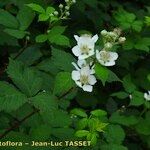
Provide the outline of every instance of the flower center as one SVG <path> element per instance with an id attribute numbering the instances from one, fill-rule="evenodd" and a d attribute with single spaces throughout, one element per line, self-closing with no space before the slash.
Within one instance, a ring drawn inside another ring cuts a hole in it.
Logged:
<path id="1" fill-rule="evenodd" d="M 109 62 L 111 57 L 111 55 L 107 52 L 102 52 L 100 53 L 101 59 L 105 62 Z"/>
<path id="2" fill-rule="evenodd" d="M 80 82 L 83 84 L 88 84 L 88 76 L 86 75 L 81 75 L 80 78 Z"/>
<path id="3" fill-rule="evenodd" d="M 81 53 L 83 54 L 87 54 L 88 55 L 90 50 L 92 50 L 86 45 L 82 45 L 81 48 Z"/>

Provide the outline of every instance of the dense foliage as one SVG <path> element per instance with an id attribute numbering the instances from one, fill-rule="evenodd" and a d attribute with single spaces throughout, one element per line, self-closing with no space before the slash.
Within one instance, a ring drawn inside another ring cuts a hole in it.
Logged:
<path id="1" fill-rule="evenodd" d="M 26 0 L 0 0 L 0 83 L 0 141 L 22 141 L 26 142 L 35 141 L 45 141 L 86 140 L 91 141 L 91 147 L 35 147 L 36 150 L 51 149 L 55 149 L 76 150 L 80 149 L 105 150 L 146 150 L 150 149 L 150 91 L 150 60 L 150 8 L 148 0 L 133 0 L 131 1 L 107 0 Z M 0 147 L 4 150 L 9 149 L 20 149 L 29 150 L 35 148 L 28 146 L 21 147 Z M 81 59 L 87 62 L 82 62 L 85 66 L 81 66 Z M 94 50 L 90 53 L 87 53 L 88 50 Z M 81 45 L 86 42 L 88 45 Z M 92 81 L 87 80 L 89 77 Z M 90 43 L 92 39 L 94 43 Z M 82 49 L 82 53 L 78 52 Z M 87 72 L 89 73 L 86 77 Z"/>

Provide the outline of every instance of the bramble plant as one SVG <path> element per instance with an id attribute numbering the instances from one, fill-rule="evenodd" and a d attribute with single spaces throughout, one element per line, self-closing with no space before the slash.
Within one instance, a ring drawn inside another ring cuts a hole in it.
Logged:
<path id="1" fill-rule="evenodd" d="M 41 150 L 55 149 L 64 150 L 126 150 L 146 150 L 150 149 L 150 37 L 150 6 L 148 6 L 148 0 L 144 1 L 137 0 L 129 1 L 123 1 L 113 0 L 109 1 L 89 0 L 1 0 L 0 3 L 0 70 L 0 149 L 4 150 L 15 149 L 28 150 L 32 149 Z M 64 142 L 62 146 L 41 145 L 42 143 L 50 141 L 55 142 Z M 22 147 L 11 146 L 11 142 L 23 142 Z M 65 141 L 77 141 L 72 143 L 69 147 L 65 145 Z M 87 141 L 91 145 L 83 146 L 81 141 Z M 32 141 L 38 142 L 38 146 L 32 147 Z M 79 140 L 81 145 L 77 145 Z M 9 145 L 4 147 L 5 143 Z"/>

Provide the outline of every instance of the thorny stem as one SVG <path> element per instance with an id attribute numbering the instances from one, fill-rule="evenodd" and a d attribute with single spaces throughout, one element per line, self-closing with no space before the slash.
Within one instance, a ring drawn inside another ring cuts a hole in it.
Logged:
<path id="1" fill-rule="evenodd" d="M 37 113 L 41 111 L 40 110 L 36 108 L 34 108 L 34 111 L 33 111 L 26 116 L 22 119 L 20 120 L 16 123 L 15 123 L 7 129 L 5 131 L 3 134 L 0 134 L 0 139 L 4 138 L 6 136 L 12 131 L 15 129 L 16 129 L 23 123 L 31 117 Z M 58 97 L 58 99 L 61 99 L 70 93 L 73 89 L 72 87 L 71 89 L 70 89 L 65 93 Z"/>

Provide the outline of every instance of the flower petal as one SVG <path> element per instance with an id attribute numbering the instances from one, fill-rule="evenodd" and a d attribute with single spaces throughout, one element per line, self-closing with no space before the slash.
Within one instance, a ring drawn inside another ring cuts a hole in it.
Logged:
<path id="1" fill-rule="evenodd" d="M 76 56 L 80 56 L 81 55 L 80 50 L 81 49 L 77 46 L 79 45 L 75 46 L 72 48 L 73 55 L 74 54 Z"/>
<path id="2" fill-rule="evenodd" d="M 74 35 L 75 40 L 78 42 L 80 37 L 78 35 Z"/>
<path id="3" fill-rule="evenodd" d="M 82 67 L 87 65 L 86 60 L 82 59 L 83 60 L 78 60 L 78 62 L 77 63 L 80 68 L 82 68 Z"/>
<path id="4" fill-rule="evenodd" d="M 93 88 L 93 86 L 89 85 L 84 85 L 83 88 L 83 90 L 88 92 L 92 92 Z"/>
<path id="5" fill-rule="evenodd" d="M 98 39 L 98 35 L 97 34 L 93 36 L 92 39 L 94 43 L 96 43 Z"/>
<path id="6" fill-rule="evenodd" d="M 72 62 L 72 64 L 76 69 L 77 70 L 79 71 L 80 69 L 77 65 L 76 63 Z"/>
<path id="7" fill-rule="evenodd" d="M 111 59 L 113 60 L 117 60 L 118 56 L 119 55 L 115 52 L 109 52 L 110 56 L 111 54 Z"/>
<path id="8" fill-rule="evenodd" d="M 72 79 L 75 80 L 79 80 L 80 78 L 80 72 L 78 71 L 72 71 Z"/>
<path id="9" fill-rule="evenodd" d="M 91 71 L 89 67 L 90 66 L 88 66 L 81 68 L 80 72 L 81 74 L 82 75 L 86 75 L 86 76 L 90 75 L 90 71 Z"/>
<path id="10" fill-rule="evenodd" d="M 88 79 L 90 80 L 88 81 L 90 85 L 93 85 L 97 82 L 95 76 L 94 75 L 90 75 Z"/>
<path id="11" fill-rule="evenodd" d="M 75 82 L 77 85 L 78 86 L 82 88 L 82 85 L 80 81 L 75 81 Z"/>

